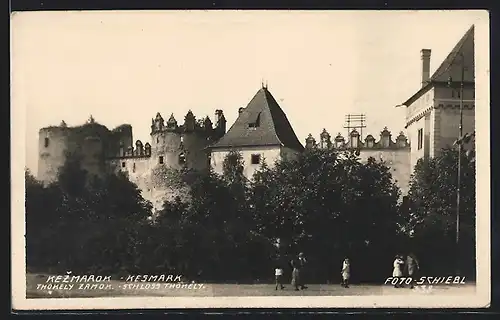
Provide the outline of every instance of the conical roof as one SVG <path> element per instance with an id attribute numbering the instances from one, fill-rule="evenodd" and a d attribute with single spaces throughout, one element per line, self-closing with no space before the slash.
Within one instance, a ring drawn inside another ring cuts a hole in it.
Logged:
<path id="1" fill-rule="evenodd" d="M 304 148 L 298 139 L 292 127 L 283 111 L 267 88 L 262 87 L 255 95 L 248 104 L 246 108 L 242 109 L 238 117 L 235 122 L 224 136 L 216 143 L 211 148 L 246 147 L 255 146 L 284 146 L 301 152 Z"/>

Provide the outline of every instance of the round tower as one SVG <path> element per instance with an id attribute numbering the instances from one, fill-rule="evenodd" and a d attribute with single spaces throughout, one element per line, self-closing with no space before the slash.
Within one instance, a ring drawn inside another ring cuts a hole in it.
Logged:
<path id="1" fill-rule="evenodd" d="M 151 162 L 152 167 L 159 165 L 165 165 L 172 168 L 179 169 L 181 168 L 178 161 L 178 157 L 181 152 L 181 144 L 182 140 L 179 127 L 173 115 L 172 114 L 166 124 L 159 112 L 152 121 L 151 142 Z"/>
<path id="2" fill-rule="evenodd" d="M 68 150 L 69 146 L 68 142 L 69 130 L 66 126 L 53 126 L 40 129 L 39 131 L 38 162 L 38 167 L 37 178 L 44 182 L 51 182 L 57 179 L 59 168 L 63 166 L 66 160 L 66 153 Z"/>

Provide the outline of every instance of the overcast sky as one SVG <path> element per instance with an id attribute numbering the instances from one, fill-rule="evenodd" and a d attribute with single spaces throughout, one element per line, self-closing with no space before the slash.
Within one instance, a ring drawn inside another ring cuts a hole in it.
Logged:
<path id="1" fill-rule="evenodd" d="M 151 119 L 158 111 L 167 119 L 172 112 L 180 123 L 190 108 L 197 117 L 213 116 L 215 109 L 223 109 L 229 126 L 236 120 L 238 108 L 246 105 L 261 86 L 261 78 L 267 81 L 269 90 L 281 105 L 301 142 L 311 133 L 317 137 L 324 127 L 333 135 L 343 130 L 345 115 L 351 113 L 365 113 L 367 118 L 367 127 L 364 132 L 376 136 L 386 126 L 396 135 L 404 129 L 405 108 L 393 108 L 419 89 L 421 80 L 420 49 L 432 48 L 431 73 L 436 69 L 456 43 L 472 24 L 484 23 L 484 12 L 444 11 L 397 12 L 379 11 L 312 11 L 308 12 L 204 11 L 138 12 L 17 12 L 12 18 L 12 41 L 13 107 L 26 109 L 27 166 L 37 172 L 38 130 L 42 127 L 59 124 L 63 119 L 70 126 L 84 123 L 91 113 L 96 121 L 111 128 L 127 122 L 133 126 L 134 140 L 149 141 Z"/>

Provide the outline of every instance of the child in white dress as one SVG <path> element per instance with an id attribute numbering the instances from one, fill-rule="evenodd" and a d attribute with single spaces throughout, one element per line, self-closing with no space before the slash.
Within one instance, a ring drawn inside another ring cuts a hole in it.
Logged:
<path id="1" fill-rule="evenodd" d="M 275 290 L 279 290 L 278 289 L 279 286 L 282 291 L 284 289 L 283 282 L 283 269 L 279 266 L 275 268 L 275 273 L 276 285 Z"/>

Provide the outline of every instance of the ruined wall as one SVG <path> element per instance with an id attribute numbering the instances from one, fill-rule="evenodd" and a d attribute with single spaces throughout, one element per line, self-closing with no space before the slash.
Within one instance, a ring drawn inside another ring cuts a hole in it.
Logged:
<path id="1" fill-rule="evenodd" d="M 133 144 L 132 126 L 127 124 L 121 125 L 111 131 L 104 126 L 96 123 L 92 117 L 85 125 L 74 127 L 67 127 L 64 122 L 59 126 L 54 126 L 41 129 L 39 133 L 39 153 L 38 178 L 43 181 L 52 181 L 56 179 L 59 170 L 67 160 L 67 155 L 71 154 L 80 158 L 82 167 L 90 173 L 97 175 L 108 173 L 124 172 L 132 182 L 136 184 L 141 191 L 143 197 L 153 203 L 155 209 L 161 209 L 165 200 L 173 200 L 177 196 L 186 201 L 188 194 L 187 186 L 181 183 L 178 170 L 185 168 L 200 170 L 209 168 L 209 155 L 205 148 L 222 136 L 225 131 L 225 120 L 221 110 L 216 110 L 217 126 L 213 129 L 211 119 L 196 120 L 191 111 L 186 115 L 184 125 L 178 126 L 172 114 L 166 125 L 159 112 L 152 121 L 151 142 L 143 144 L 139 139 Z"/>
<path id="2" fill-rule="evenodd" d="M 51 182 L 57 179 L 59 168 L 63 166 L 66 160 L 66 153 L 68 146 L 68 140 L 69 132 L 68 128 L 60 127 L 47 127 L 39 130 L 39 144 L 38 148 L 39 152 L 37 178 L 44 182 Z"/>

